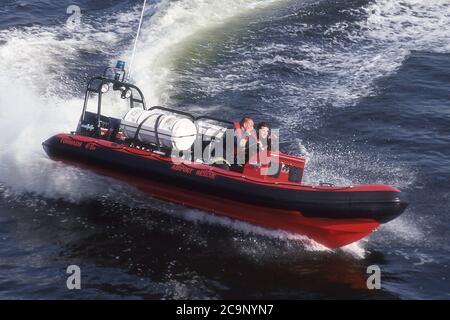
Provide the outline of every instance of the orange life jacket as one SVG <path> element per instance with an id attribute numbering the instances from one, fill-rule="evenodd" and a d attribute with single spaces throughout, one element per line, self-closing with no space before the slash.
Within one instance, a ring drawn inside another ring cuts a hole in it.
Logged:
<path id="1" fill-rule="evenodd" d="M 246 136 L 244 137 L 242 128 L 240 122 L 234 122 L 234 124 L 237 140 L 238 138 L 238 142 L 243 139 L 245 139 L 247 142 L 249 138 L 249 136 Z M 254 141 L 258 141 L 257 135 L 255 130 L 252 130 L 250 135 L 256 140 Z M 239 143 L 238 144 L 239 146 Z"/>

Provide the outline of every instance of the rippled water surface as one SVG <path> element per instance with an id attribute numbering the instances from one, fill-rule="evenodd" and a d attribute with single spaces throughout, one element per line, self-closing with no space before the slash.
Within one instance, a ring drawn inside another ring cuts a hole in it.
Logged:
<path id="1" fill-rule="evenodd" d="M 383 227 L 366 239 L 334 252 L 301 237 L 264 229 L 151 199 L 121 182 L 48 160 L 40 143 L 53 134 L 73 130 L 78 119 L 86 80 L 119 58 L 129 58 L 142 2 L 133 0 L 77 1 L 81 9 L 81 24 L 72 29 L 66 26 L 68 1 L 4 0 L 0 8 L 0 87 L 0 127 L 0 298 L 68 298 L 155 299 L 276 298 L 299 299 L 324 298 L 427 298 L 450 298 L 449 242 L 450 160 L 450 4 L 448 0 L 299 1 L 277 0 L 151 0 L 146 12 L 132 78 L 143 90 L 149 103 L 234 119 L 242 118 L 243 113 L 281 128 L 284 152 L 307 155 L 309 163 L 305 178 L 307 183 L 329 182 L 337 184 L 383 183 L 398 186 L 408 195 L 410 205 L 404 215 Z M 80 291 L 67 291 L 65 268 L 73 264 L 81 266 L 83 283 Z M 382 291 L 368 291 L 366 268 L 378 264 L 382 271 Z"/>

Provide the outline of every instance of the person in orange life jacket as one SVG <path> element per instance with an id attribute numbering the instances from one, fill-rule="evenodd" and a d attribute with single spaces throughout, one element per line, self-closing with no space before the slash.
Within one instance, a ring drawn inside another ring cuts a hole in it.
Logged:
<path id="1" fill-rule="evenodd" d="M 274 146 L 275 148 L 275 144 L 272 144 L 273 141 L 278 138 L 277 136 L 271 133 L 270 127 L 269 123 L 265 122 L 260 122 L 257 127 L 258 145 L 259 150 L 264 151 L 271 151 Z M 275 151 L 277 150 L 272 150 Z"/>
<path id="2" fill-rule="evenodd" d="M 254 121 L 248 117 L 244 117 L 239 123 L 235 123 L 236 137 L 236 146 L 242 150 L 245 150 L 245 162 L 248 162 L 249 158 L 249 149 L 250 145 L 256 144 L 258 140 L 256 133 L 254 129 Z"/>
<path id="3" fill-rule="evenodd" d="M 240 138 L 239 145 L 241 148 L 245 148 L 246 146 L 252 138 L 256 138 L 255 132 L 254 129 L 254 122 L 251 118 L 245 117 L 240 121 L 242 135 Z"/>

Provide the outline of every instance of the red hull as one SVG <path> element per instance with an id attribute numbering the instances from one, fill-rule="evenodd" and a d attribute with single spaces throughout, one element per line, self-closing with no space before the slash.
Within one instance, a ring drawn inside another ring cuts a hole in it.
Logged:
<path id="1" fill-rule="evenodd" d="M 235 219 L 270 229 L 286 231 L 290 233 L 305 236 L 331 249 L 338 248 L 350 244 L 367 236 L 380 226 L 379 222 L 369 219 L 344 219 L 304 218 L 300 212 L 268 208 L 230 200 L 224 201 L 221 197 L 208 196 L 204 194 L 171 185 L 170 186 L 155 181 L 151 181 L 105 169 L 98 166 L 83 165 L 105 175 L 124 181 L 150 195 L 160 199 Z M 79 162 L 65 160 L 63 161 L 80 166 Z"/>
<path id="2" fill-rule="evenodd" d="M 263 207 L 232 201 L 225 201 L 220 198 L 208 196 L 201 194 L 172 187 L 169 190 L 166 186 L 155 183 L 149 184 L 141 184 L 142 182 L 134 181 L 137 187 L 146 192 L 156 197 L 188 206 L 211 212 L 231 218 L 244 221 L 270 229 L 277 229 L 289 232 L 295 234 L 303 235 L 327 247 L 332 249 L 344 246 L 359 240 L 367 236 L 380 226 L 379 222 L 372 220 L 355 219 L 343 220 L 324 219 L 314 218 L 304 218 L 299 211 L 288 211 L 277 209 L 270 209 Z"/>

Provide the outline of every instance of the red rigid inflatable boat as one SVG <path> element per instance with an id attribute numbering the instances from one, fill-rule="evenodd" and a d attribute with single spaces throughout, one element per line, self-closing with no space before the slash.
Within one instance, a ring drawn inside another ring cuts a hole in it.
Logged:
<path id="1" fill-rule="evenodd" d="M 82 115 L 76 132 L 55 135 L 43 143 L 44 150 L 51 158 L 89 167 L 97 172 L 123 180 L 157 198 L 271 229 L 281 230 L 306 236 L 329 248 L 341 247 L 361 239 L 368 235 L 381 225 L 399 216 L 408 207 L 399 189 L 384 185 L 372 185 L 339 187 L 330 185 L 308 186 L 301 183 L 306 160 L 278 152 L 269 152 L 272 166 L 275 162 L 277 170 L 269 175 L 263 172 L 269 162 L 249 160 L 243 166 L 236 166 L 223 159 L 219 163 L 213 153 L 202 153 L 201 158 L 191 155 L 182 161 L 175 159 L 180 150 L 192 150 L 199 146 L 204 151 L 218 141 L 225 140 L 225 130 L 234 129 L 233 123 L 210 117 L 195 117 L 187 113 L 160 107 L 146 108 L 142 92 L 135 86 L 124 81 L 124 70 L 116 68 L 105 72 L 103 76 L 93 78 L 89 83 Z M 102 97 L 109 91 L 118 92 L 124 100 L 129 100 L 130 109 L 123 119 L 107 117 L 102 114 Z M 95 112 L 90 111 L 89 104 L 96 97 Z M 204 154 L 212 156 L 207 160 Z"/>

